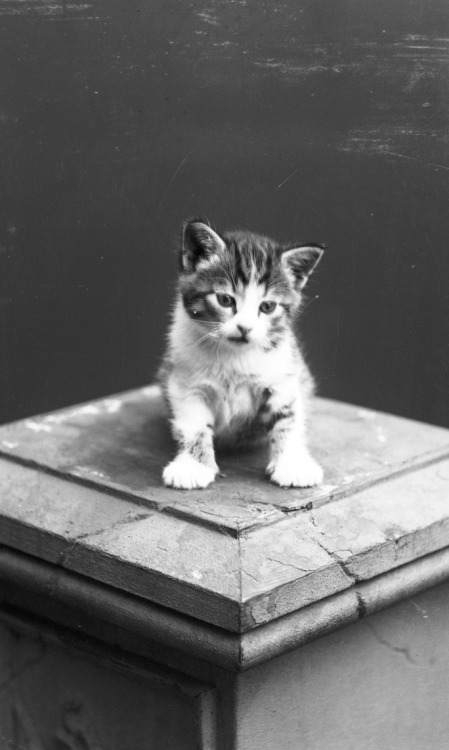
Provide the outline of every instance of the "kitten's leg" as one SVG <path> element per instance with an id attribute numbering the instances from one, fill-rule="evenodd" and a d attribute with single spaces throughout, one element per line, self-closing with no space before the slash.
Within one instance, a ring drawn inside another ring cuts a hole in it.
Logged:
<path id="1" fill-rule="evenodd" d="M 267 410 L 269 417 L 270 460 L 266 470 L 272 481 L 281 486 L 309 487 L 321 483 L 323 476 L 322 468 L 309 453 L 306 442 L 304 408 L 300 396 L 288 403 L 279 395 L 273 394 L 267 405 Z"/>
<path id="2" fill-rule="evenodd" d="M 179 448 L 178 456 L 165 467 L 163 474 L 163 480 L 166 485 L 179 489 L 186 489 L 205 488 L 213 481 L 218 471 L 218 467 L 215 461 L 213 442 L 213 414 L 204 402 L 198 398 L 187 397 L 184 403 L 172 404 L 174 415 L 172 421 L 172 431 Z"/>

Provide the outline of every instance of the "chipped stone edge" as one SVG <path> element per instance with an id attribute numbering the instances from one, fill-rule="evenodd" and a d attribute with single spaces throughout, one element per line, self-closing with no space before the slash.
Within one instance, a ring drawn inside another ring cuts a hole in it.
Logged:
<path id="1" fill-rule="evenodd" d="M 139 635 L 158 644 L 172 648 L 234 672 L 244 671 L 355 622 L 449 579 L 449 548 L 445 548 L 343 591 L 243 634 L 233 633 L 159 606 L 36 559 L 0 545 L 0 605 L 25 606 L 27 612 L 41 614 L 41 605 L 50 621 L 80 630 L 86 634 L 96 636 L 92 623 L 94 619 L 105 641 L 114 640 L 117 628 L 131 635 Z M 8 584 L 13 592 L 8 596 Z M 23 604 L 19 595 L 23 591 Z M 52 607 L 49 611 L 49 596 Z"/>

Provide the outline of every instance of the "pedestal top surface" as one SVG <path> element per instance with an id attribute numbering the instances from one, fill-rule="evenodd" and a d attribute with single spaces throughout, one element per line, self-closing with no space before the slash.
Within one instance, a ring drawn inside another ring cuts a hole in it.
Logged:
<path id="1" fill-rule="evenodd" d="M 233 631 L 245 631 L 325 598 L 449 544 L 449 431 L 346 404 L 317 398 L 309 428 L 312 452 L 324 467 L 326 483 L 314 489 L 284 489 L 273 486 L 265 477 L 266 449 L 219 455 L 220 476 L 212 487 L 199 491 L 179 491 L 162 486 L 161 471 L 175 451 L 158 388 L 153 386 L 0 427 L 0 543 L 157 603 Z"/>

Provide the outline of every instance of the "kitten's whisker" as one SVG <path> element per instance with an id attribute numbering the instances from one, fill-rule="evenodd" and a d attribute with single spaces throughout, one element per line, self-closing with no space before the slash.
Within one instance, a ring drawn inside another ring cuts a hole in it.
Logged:
<path id="1" fill-rule="evenodd" d="M 311 298 L 308 298 L 303 296 L 301 301 L 300 310 L 303 311 L 305 310 L 317 299 L 318 295 L 315 296 Z"/>
<path id="2" fill-rule="evenodd" d="M 195 342 L 195 344 L 199 344 L 207 338 L 209 337 L 213 337 L 213 333 L 212 332 L 208 332 Z"/>
<path id="3" fill-rule="evenodd" d="M 219 334 L 219 328 L 215 327 L 213 330 L 209 331 L 198 340 L 198 343 L 202 341 L 206 338 L 208 337 L 213 338 L 217 338 Z"/>
<path id="4" fill-rule="evenodd" d="M 214 328 L 218 330 L 219 327 L 216 321 L 207 321 L 198 319 L 193 321 L 189 327 L 189 332 L 195 331 L 199 329 L 203 326 L 208 327 L 206 326 L 210 326 L 212 329 Z"/>
<path id="5" fill-rule="evenodd" d="M 223 342 L 225 338 L 226 337 L 222 335 L 218 343 L 216 351 L 216 358 L 219 364 L 221 365 L 221 362 L 219 356 L 219 352 L 220 346 Z"/>
<path id="6" fill-rule="evenodd" d="M 184 342 L 184 346 L 193 348 L 199 345 L 201 342 L 210 337 L 210 338 L 214 339 L 217 337 L 218 333 L 218 328 L 215 328 L 217 329 L 211 331 L 207 331 L 204 335 L 197 339 L 189 343 Z M 191 331 L 193 330 L 193 326 L 190 330 Z"/>

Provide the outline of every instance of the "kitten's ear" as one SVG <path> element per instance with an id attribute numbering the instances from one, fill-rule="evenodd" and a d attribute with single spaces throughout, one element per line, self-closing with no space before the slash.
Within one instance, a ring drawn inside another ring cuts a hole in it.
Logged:
<path id="1" fill-rule="evenodd" d="M 323 255 L 324 248 L 321 245 L 315 244 L 299 246 L 293 248 L 284 250 L 281 256 L 281 264 L 293 280 L 295 286 L 298 291 L 305 286 L 309 276 L 313 271 Z"/>
<path id="2" fill-rule="evenodd" d="M 208 224 L 199 219 L 192 219 L 185 223 L 183 229 L 183 233 L 181 255 L 181 269 L 185 271 L 193 271 L 200 260 L 206 259 L 226 248 L 224 241 Z"/>

